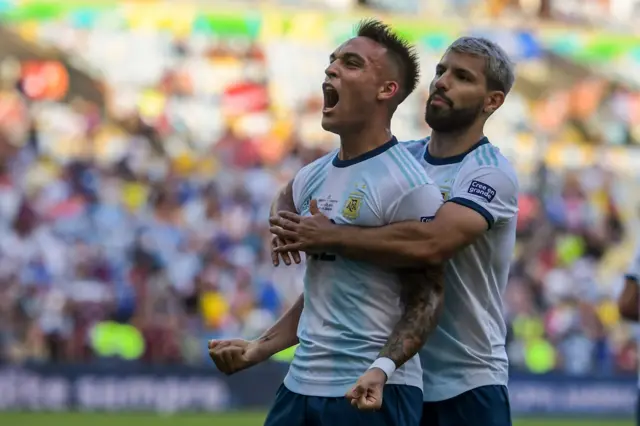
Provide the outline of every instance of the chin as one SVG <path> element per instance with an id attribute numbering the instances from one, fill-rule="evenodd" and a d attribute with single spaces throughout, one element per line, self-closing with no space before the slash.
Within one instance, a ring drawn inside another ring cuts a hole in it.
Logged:
<path id="1" fill-rule="evenodd" d="M 333 133 L 338 134 L 339 128 L 340 127 L 332 118 L 325 115 L 324 114 L 321 121 L 321 125 L 324 130 Z"/>

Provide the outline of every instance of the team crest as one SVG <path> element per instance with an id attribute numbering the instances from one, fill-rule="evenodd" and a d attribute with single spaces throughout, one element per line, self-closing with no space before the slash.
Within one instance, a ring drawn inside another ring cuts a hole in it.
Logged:
<path id="1" fill-rule="evenodd" d="M 348 198 L 343 209 L 342 213 L 343 217 L 347 219 L 354 220 L 359 217 L 359 212 L 362 202 L 363 198 L 363 194 L 359 193 L 351 193 Z"/>

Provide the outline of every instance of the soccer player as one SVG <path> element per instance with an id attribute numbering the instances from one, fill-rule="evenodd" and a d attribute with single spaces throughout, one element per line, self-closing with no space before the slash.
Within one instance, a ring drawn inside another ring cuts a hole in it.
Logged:
<path id="1" fill-rule="evenodd" d="M 284 212 L 272 218 L 272 232 L 278 236 L 275 252 L 299 251 L 314 252 L 327 250 L 340 256 L 395 267 L 418 267 L 448 260 L 445 271 L 445 302 L 439 324 L 420 354 L 423 367 L 424 387 L 423 426 L 505 426 L 511 424 L 508 390 L 508 361 L 505 348 L 506 328 L 502 311 L 502 294 L 506 286 L 515 240 L 519 188 L 516 173 L 508 161 L 484 135 L 484 123 L 503 103 L 514 82 L 513 66 L 505 52 L 496 44 L 483 38 L 461 37 L 449 47 L 437 65 L 426 106 L 425 119 L 432 129 L 432 137 L 407 143 L 409 149 L 439 186 L 445 201 L 434 220 L 428 223 L 404 222 L 377 228 L 338 226 L 319 214 L 306 218 Z"/>
<path id="2" fill-rule="evenodd" d="M 399 270 L 351 260 L 323 251 L 310 256 L 307 265 L 303 298 L 274 326 L 255 342 L 235 341 L 210 342 L 210 355 L 220 370 L 231 373 L 250 366 L 299 341 L 292 364 L 266 421 L 266 426 L 301 426 L 316 425 L 419 426 L 422 408 L 422 374 L 418 352 L 435 326 L 442 298 L 443 267 L 437 263 Z M 397 107 L 416 87 L 419 69 L 414 49 L 378 20 L 361 22 L 356 36 L 339 47 L 331 54 L 324 85 L 323 128 L 340 136 L 341 147 L 300 170 L 288 188 L 296 211 L 302 216 L 320 214 L 339 225 L 370 227 L 411 220 L 417 222 L 431 220 L 443 202 L 440 192 L 420 165 L 390 132 L 391 119 Z M 298 322 L 297 337 L 292 333 Z"/>
<path id="3" fill-rule="evenodd" d="M 618 299 L 618 304 L 620 315 L 626 320 L 634 322 L 638 322 L 640 318 L 640 293 L 639 289 L 640 279 L 640 244 L 639 244 L 632 262 L 625 277 L 625 284 L 623 290 Z M 640 390 L 636 410 L 636 425 L 640 426 Z"/>

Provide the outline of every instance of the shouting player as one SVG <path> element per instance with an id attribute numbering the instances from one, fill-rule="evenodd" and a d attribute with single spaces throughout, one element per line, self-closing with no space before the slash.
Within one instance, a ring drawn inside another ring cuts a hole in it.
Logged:
<path id="1" fill-rule="evenodd" d="M 269 426 L 346 425 L 419 426 L 422 409 L 422 374 L 418 352 L 435 326 L 442 298 L 443 267 L 436 262 L 416 268 L 388 268 L 348 259 L 324 250 L 311 256 L 307 264 L 303 298 L 273 327 L 254 343 L 240 340 L 210 342 L 210 355 L 220 370 L 231 373 L 250 366 L 299 341 L 292 364 L 265 423 Z M 361 22 L 356 36 L 339 47 L 331 54 L 324 85 L 323 128 L 340 136 L 340 148 L 301 169 L 288 188 L 295 209 L 301 216 L 321 215 L 339 225 L 373 227 L 397 222 L 431 220 L 442 203 L 441 193 L 420 165 L 390 132 L 392 114 L 417 85 L 419 69 L 414 49 L 378 20 Z M 298 323 L 297 336 L 292 332 Z"/>
<path id="2" fill-rule="evenodd" d="M 275 252 L 300 251 L 311 252 L 328 251 L 347 258 L 396 267 L 418 267 L 448 260 L 445 271 L 445 303 L 439 324 L 420 354 L 423 367 L 424 389 L 423 426 L 505 426 L 511 424 L 507 386 L 508 364 L 505 346 L 506 328 L 502 311 L 502 294 L 506 286 L 515 239 L 519 189 L 515 171 L 508 161 L 484 135 L 484 123 L 503 103 L 514 82 L 513 66 L 505 53 L 497 44 L 483 38 L 463 37 L 453 42 L 437 65 L 426 107 L 425 119 L 432 129 L 432 137 L 406 144 L 440 188 L 446 201 L 430 223 L 405 222 L 378 228 L 337 226 L 320 214 L 307 218 L 284 212 L 272 218 L 272 232 L 280 236 Z"/>

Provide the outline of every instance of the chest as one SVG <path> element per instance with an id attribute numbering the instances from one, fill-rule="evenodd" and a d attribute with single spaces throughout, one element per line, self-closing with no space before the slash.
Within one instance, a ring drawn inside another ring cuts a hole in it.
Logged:
<path id="1" fill-rule="evenodd" d="M 318 186 L 303 204 L 301 209 L 303 215 L 309 215 L 310 199 L 316 199 L 320 212 L 331 219 L 337 224 L 365 226 L 379 226 L 384 224 L 383 212 L 380 207 L 384 201 L 377 193 L 378 182 L 366 176 L 358 176 L 342 174 L 334 174 L 327 177 L 322 184 Z"/>
<path id="2" fill-rule="evenodd" d="M 451 198 L 451 194 L 453 190 L 458 172 L 460 168 L 460 163 L 444 165 L 432 165 L 423 160 L 422 163 L 431 179 L 434 181 L 439 188 L 445 202 L 446 201 Z"/>

